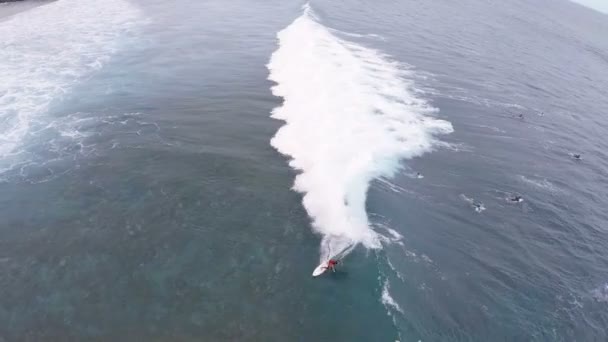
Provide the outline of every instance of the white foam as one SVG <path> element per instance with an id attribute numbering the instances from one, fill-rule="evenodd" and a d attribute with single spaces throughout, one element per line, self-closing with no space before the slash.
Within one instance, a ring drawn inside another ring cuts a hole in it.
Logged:
<path id="1" fill-rule="evenodd" d="M 272 117 L 286 122 L 271 141 L 272 146 L 282 153 L 291 157 L 290 165 L 301 172 L 295 179 L 294 189 L 304 194 L 303 204 L 313 221 L 313 228 L 323 236 L 321 259 L 352 244 L 360 243 L 369 248 L 379 248 L 381 244 L 377 235 L 370 227 L 365 209 L 366 194 L 371 180 L 380 177 L 391 177 L 398 168 L 401 160 L 418 156 L 433 149 L 438 142 L 433 135 L 452 132 L 451 123 L 430 117 L 436 110 L 415 94 L 413 82 L 407 79 L 411 73 L 379 52 L 339 38 L 316 20 L 308 4 L 302 16 L 278 34 L 279 46 L 268 65 L 270 72 L 269 79 L 278 83 L 272 90 L 274 95 L 282 97 L 285 103 L 272 112 Z"/>
<path id="2" fill-rule="evenodd" d="M 396 184 L 395 184 L 388 179 L 382 178 L 378 178 L 377 180 L 379 184 L 391 191 L 395 193 L 406 193 L 413 194 L 413 192 L 402 187 Z"/>
<path id="3" fill-rule="evenodd" d="M 608 303 L 608 283 L 605 284 L 595 289 L 591 292 L 594 299 L 598 301 L 599 302 L 604 302 Z"/>
<path id="4" fill-rule="evenodd" d="M 391 308 L 398 311 L 398 312 L 403 313 L 403 311 L 397 302 L 394 300 L 389 291 L 390 289 L 389 284 L 387 280 L 385 280 L 383 287 L 381 299 L 381 301 L 387 308 Z"/>
<path id="5" fill-rule="evenodd" d="M 128 33 L 140 16 L 140 12 L 128 2 L 123 0 L 59 0 L 54 2 L 19 13 L 0 23 L 0 157 L 16 153 L 19 147 L 35 122 L 44 121 L 43 117 L 52 101 L 59 99 L 73 87 L 79 80 L 102 67 L 117 47 L 117 38 Z"/>

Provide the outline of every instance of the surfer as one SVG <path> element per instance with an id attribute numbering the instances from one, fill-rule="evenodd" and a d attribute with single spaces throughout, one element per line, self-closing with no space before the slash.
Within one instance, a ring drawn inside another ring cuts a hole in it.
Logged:
<path id="1" fill-rule="evenodd" d="M 572 155 L 574 159 L 579 160 L 581 160 L 581 154 L 574 154 Z"/>
<path id="2" fill-rule="evenodd" d="M 333 259 L 330 259 L 327 264 L 326 269 L 328 270 L 332 270 L 330 271 L 335 272 L 335 268 L 338 263 L 338 261 Z"/>
<path id="3" fill-rule="evenodd" d="M 335 259 L 331 258 L 333 259 L 330 259 L 326 262 L 322 262 L 313 272 L 312 277 L 316 277 L 322 274 L 328 270 L 330 270 L 333 272 L 331 273 L 336 272 L 336 265 L 338 265 L 339 261 L 340 260 Z"/>
<path id="4" fill-rule="evenodd" d="M 521 196 L 517 195 L 515 196 L 514 196 L 510 198 L 509 197 L 509 201 L 518 203 L 523 201 L 523 198 Z"/>

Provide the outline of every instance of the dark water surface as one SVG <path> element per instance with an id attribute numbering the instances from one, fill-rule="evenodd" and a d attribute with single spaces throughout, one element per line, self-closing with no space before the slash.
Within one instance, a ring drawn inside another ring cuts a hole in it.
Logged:
<path id="1" fill-rule="evenodd" d="M 127 7 L 111 16 L 113 30 L 84 26 L 110 13 L 86 10 L 83 6 L 103 6 L 85 1 L 62 0 L 21 13 L 35 32 L 43 32 L 47 14 L 63 15 L 51 31 L 68 41 L 60 54 L 45 56 L 44 42 L 59 44 L 45 36 L 17 35 L 24 21 L 0 19 L 0 34 L 13 33 L 18 40 L 0 42 L 0 82 L 0 126 L 3 146 L 0 173 L 0 341 L 465 341 L 605 341 L 608 337 L 608 232 L 607 133 L 608 95 L 608 17 L 566 1 L 409 1 L 403 2 L 313 1 L 310 5 L 320 23 L 342 38 L 385 53 L 392 60 L 413 67 L 417 94 L 438 109 L 437 117 L 452 122 L 454 133 L 440 138 L 451 145 L 408 161 L 394 179 L 373 181 L 366 202 L 372 225 L 393 228 L 404 238 L 379 250 L 355 249 L 335 275 L 312 280 L 310 273 L 318 261 L 319 237 L 313 233 L 300 194 L 291 191 L 295 172 L 269 142 L 282 123 L 268 116 L 283 101 L 271 94 L 266 64 L 277 47 L 276 34 L 303 13 L 301 1 L 132 1 L 112 0 L 110 5 Z M 34 71 L 22 67 L 39 57 L 50 61 L 44 70 Z M 524 203 L 508 203 L 507 196 L 522 194 Z M 485 210 L 477 213 L 467 199 L 483 203 Z M 52 9 L 65 1 L 73 11 Z M 570 153 L 582 153 L 584 159 L 575 161 Z"/>

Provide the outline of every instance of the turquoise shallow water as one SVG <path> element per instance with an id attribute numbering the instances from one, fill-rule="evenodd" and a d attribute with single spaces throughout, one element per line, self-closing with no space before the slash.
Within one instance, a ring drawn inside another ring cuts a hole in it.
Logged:
<path id="1" fill-rule="evenodd" d="M 303 2 L 268 1 L 262 4 L 243 1 L 174 2 L 113 0 L 114 13 L 99 3 L 59 1 L 17 14 L 29 21 L 30 32 L 22 30 L 26 21 L 3 19 L 0 29 L 16 39 L 0 41 L 3 56 L 0 92 L 0 131 L 3 145 L 0 173 L 0 341 L 49 341 L 53 340 L 264 341 L 599 341 L 607 339 L 608 269 L 606 226 L 606 125 L 608 74 L 607 16 L 565 1 L 460 1 L 385 3 L 312 1 L 315 21 L 338 39 L 376 50 L 411 71 L 402 77 L 415 84 L 410 93 L 439 110 L 431 116 L 451 122 L 454 132 L 437 138 L 447 145 L 406 161 L 393 178 L 371 181 L 365 208 L 372 228 L 387 235 L 387 227 L 397 234 L 379 250 L 354 249 L 336 274 L 312 280 L 310 273 L 318 262 L 320 236 L 314 233 L 300 194 L 291 190 L 296 172 L 269 142 L 283 124 L 269 115 L 283 100 L 272 95 L 267 64 L 278 47 L 276 34 L 302 15 Z M 321 64 L 313 77 L 334 81 L 333 66 Z M 525 202 L 514 204 L 505 199 L 519 193 Z M 476 213 L 470 201 L 483 203 L 485 210 Z M 582 161 L 572 160 L 571 153 L 582 153 Z M 335 110 L 347 120 L 350 111 Z M 44 44 L 61 47 L 50 51 Z"/>

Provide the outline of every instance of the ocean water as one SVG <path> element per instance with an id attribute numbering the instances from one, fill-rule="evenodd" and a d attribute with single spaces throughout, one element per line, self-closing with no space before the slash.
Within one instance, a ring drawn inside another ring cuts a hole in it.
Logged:
<path id="1" fill-rule="evenodd" d="M 605 341 L 608 337 L 608 182 L 608 120 L 608 16 L 565 0 L 494 0 L 370 2 L 357 0 L 267 1 L 59 0 L 28 5 L 0 3 L 0 341 Z M 310 272 L 324 259 L 341 251 L 345 257 L 337 272 L 313 279 Z M 523 202 L 507 200 L 519 194 Z"/>

